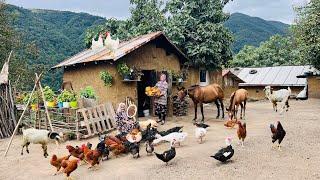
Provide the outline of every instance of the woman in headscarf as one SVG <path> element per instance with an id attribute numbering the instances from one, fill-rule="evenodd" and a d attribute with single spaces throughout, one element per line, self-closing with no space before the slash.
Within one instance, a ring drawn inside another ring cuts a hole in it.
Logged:
<path id="1" fill-rule="evenodd" d="M 168 84 L 166 81 L 166 75 L 162 73 L 160 77 L 160 81 L 158 83 L 157 81 L 156 87 L 160 89 L 161 93 L 160 96 L 156 97 L 155 100 L 155 113 L 159 118 L 158 122 L 161 122 L 161 124 L 164 124 L 166 120 L 165 120 L 167 113 L 167 96 Z"/>
<path id="2" fill-rule="evenodd" d="M 127 112 L 127 107 L 125 103 L 120 103 L 117 110 L 116 115 L 116 122 L 117 130 L 122 134 L 126 134 L 130 132 L 131 132 L 131 130 L 138 127 L 138 123 L 132 119 L 128 117 Z"/>

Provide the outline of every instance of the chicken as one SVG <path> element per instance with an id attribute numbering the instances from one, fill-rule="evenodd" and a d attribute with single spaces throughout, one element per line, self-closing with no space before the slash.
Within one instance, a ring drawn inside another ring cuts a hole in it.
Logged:
<path id="1" fill-rule="evenodd" d="M 194 125 L 197 127 L 205 128 L 205 129 L 211 126 L 208 125 L 203 123 L 199 123 L 195 122 Z"/>
<path id="2" fill-rule="evenodd" d="M 57 171 L 53 174 L 55 175 L 59 172 L 61 168 L 61 164 L 63 160 L 67 160 L 69 159 L 71 155 L 60 157 L 62 158 L 59 158 L 54 154 L 51 159 L 50 162 L 50 164 L 55 167 L 56 167 Z"/>
<path id="3" fill-rule="evenodd" d="M 156 138 L 157 133 L 157 129 L 156 128 L 152 128 L 151 126 L 151 122 L 147 127 L 148 128 L 144 131 L 142 131 L 142 140 L 143 142 L 152 141 Z"/>
<path id="4" fill-rule="evenodd" d="M 105 142 L 105 143 L 113 153 L 113 154 L 117 156 L 118 155 L 125 152 L 126 150 L 125 146 L 124 146 L 122 141 L 121 141 L 117 138 L 113 136 L 107 136 L 104 142 Z"/>
<path id="5" fill-rule="evenodd" d="M 64 169 L 64 171 L 63 171 L 66 175 L 67 179 L 70 179 L 70 174 L 77 169 L 78 165 L 80 161 L 80 159 L 75 159 L 71 160 L 63 160 L 61 164 L 61 167 L 65 168 Z"/>
<path id="6" fill-rule="evenodd" d="M 112 40 L 111 36 L 109 32 L 106 32 L 106 38 L 104 42 L 105 47 L 108 49 L 114 54 L 117 49 L 118 49 L 119 45 L 119 39 L 117 38 L 116 40 Z"/>
<path id="7" fill-rule="evenodd" d="M 87 162 L 86 156 L 89 151 L 90 153 L 92 146 L 92 144 L 88 142 L 87 145 L 83 144 L 82 144 L 81 148 L 83 152 L 84 160 Z"/>
<path id="8" fill-rule="evenodd" d="M 100 34 L 97 41 L 96 41 L 94 37 L 92 40 L 92 44 L 91 49 L 94 49 L 92 50 L 96 49 L 104 47 L 103 46 L 103 39 L 101 34 Z"/>
<path id="9" fill-rule="evenodd" d="M 238 126 L 237 135 L 238 135 L 239 141 L 241 141 L 242 148 L 244 145 L 244 141 L 246 137 L 247 133 L 246 128 L 246 123 L 243 123 L 243 124 L 239 121 L 237 122 Z"/>
<path id="10" fill-rule="evenodd" d="M 227 137 L 225 141 L 226 141 L 226 143 L 227 147 L 220 149 L 215 155 L 211 156 L 209 156 L 221 162 L 225 162 L 231 158 L 234 154 L 234 150 L 231 145 L 231 138 L 229 137 Z"/>
<path id="11" fill-rule="evenodd" d="M 205 128 L 200 127 L 196 127 L 195 130 L 195 136 L 197 140 L 199 140 L 200 145 L 203 141 L 203 137 L 204 138 L 207 132 Z"/>
<path id="12" fill-rule="evenodd" d="M 183 127 L 183 126 L 178 127 L 180 126 L 178 126 L 173 128 L 167 130 L 167 131 L 158 132 L 158 134 L 162 135 L 160 136 L 165 136 L 171 133 L 176 132 L 181 132 Z"/>
<path id="13" fill-rule="evenodd" d="M 97 164 L 98 165 L 100 164 L 100 160 L 102 160 L 103 155 L 107 150 L 107 146 L 106 148 L 105 142 L 101 141 L 103 142 L 99 142 L 95 150 L 89 150 L 85 155 L 85 157 L 87 161 L 90 166 L 87 168 L 91 168 L 93 167 Z"/>
<path id="14" fill-rule="evenodd" d="M 272 124 L 270 124 L 270 127 L 272 135 L 271 137 L 272 139 L 272 143 L 273 143 L 278 140 L 278 150 L 281 151 L 281 145 L 280 145 L 286 134 L 286 132 L 283 128 L 279 120 L 277 123 L 277 128 L 274 128 L 276 127 Z"/>
<path id="15" fill-rule="evenodd" d="M 161 142 L 162 141 L 166 141 L 172 143 L 173 141 L 179 145 L 180 146 L 182 141 L 184 141 L 188 134 L 184 132 L 173 132 L 175 133 L 170 133 L 170 134 L 159 138 L 154 140 L 153 143 L 153 144 L 157 144 Z"/>
<path id="16" fill-rule="evenodd" d="M 168 165 L 168 162 L 173 159 L 176 155 L 176 151 L 174 146 L 175 142 L 175 140 L 173 140 L 171 144 L 171 146 L 170 150 L 168 150 L 164 152 L 161 154 L 159 154 L 155 152 L 156 157 L 167 164 L 165 165 Z"/>
<path id="17" fill-rule="evenodd" d="M 146 130 L 149 124 L 151 123 L 151 128 L 157 128 L 158 126 L 158 124 L 155 120 L 149 119 L 145 121 L 139 121 L 140 130 L 142 131 Z"/>
<path id="18" fill-rule="evenodd" d="M 233 128 L 237 122 L 237 119 L 233 120 L 230 119 L 224 123 L 224 126 L 228 128 Z"/>
<path id="19" fill-rule="evenodd" d="M 131 132 L 126 135 L 126 139 L 130 142 L 133 143 L 137 143 L 141 141 L 142 139 L 142 133 L 138 130 L 140 129 L 133 129 Z"/>
<path id="20" fill-rule="evenodd" d="M 153 146 L 152 141 L 147 141 L 146 144 L 146 149 L 147 155 L 149 155 L 153 153 L 154 149 L 154 144 Z"/>
<path id="21" fill-rule="evenodd" d="M 77 159 L 83 160 L 84 158 L 83 152 L 82 148 L 77 147 L 79 146 L 74 147 L 70 145 L 68 145 L 67 144 L 66 149 L 70 152 L 68 153 L 74 157 L 79 158 Z"/>

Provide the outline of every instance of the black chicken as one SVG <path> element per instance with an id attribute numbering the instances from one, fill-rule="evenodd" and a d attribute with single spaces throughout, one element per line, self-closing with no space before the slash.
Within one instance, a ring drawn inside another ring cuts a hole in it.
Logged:
<path id="1" fill-rule="evenodd" d="M 129 152 L 132 154 L 133 158 L 139 158 L 140 157 L 139 153 L 140 149 L 140 144 L 138 143 L 131 143 L 129 146 Z"/>
<path id="2" fill-rule="evenodd" d="M 226 140 L 227 147 L 220 149 L 215 155 L 211 156 L 213 158 L 221 162 L 225 162 L 231 158 L 234 154 L 234 150 L 231 145 L 231 138 L 228 137 Z"/>
<path id="3" fill-rule="evenodd" d="M 199 123 L 195 122 L 194 125 L 197 127 L 205 128 L 205 129 L 211 126 L 208 125 L 203 123 Z"/>
<path id="4" fill-rule="evenodd" d="M 173 128 L 166 130 L 168 131 L 162 131 L 157 133 L 160 134 L 161 136 L 165 136 L 174 132 L 180 132 L 183 127 L 183 126 L 178 127 L 180 126 L 178 126 Z"/>
<path id="5" fill-rule="evenodd" d="M 171 145 L 171 149 L 166 151 L 161 154 L 155 153 L 156 157 L 162 161 L 166 163 L 167 166 L 168 164 L 168 162 L 173 159 L 176 155 L 176 151 L 174 146 L 173 146 L 175 142 L 174 140 Z"/>
<path id="6" fill-rule="evenodd" d="M 272 137 L 272 143 L 273 143 L 278 140 L 278 150 L 281 151 L 281 145 L 280 145 L 286 134 L 286 132 L 283 128 L 280 122 L 278 120 L 277 124 L 277 128 L 274 128 L 276 127 L 272 124 L 270 124 L 270 128 L 272 133 L 271 139 Z"/>
<path id="7" fill-rule="evenodd" d="M 143 142 L 152 141 L 157 137 L 155 137 L 157 133 L 157 130 L 155 128 L 151 128 L 151 123 L 146 127 L 148 128 L 144 131 L 142 131 L 142 139 L 141 141 Z"/>

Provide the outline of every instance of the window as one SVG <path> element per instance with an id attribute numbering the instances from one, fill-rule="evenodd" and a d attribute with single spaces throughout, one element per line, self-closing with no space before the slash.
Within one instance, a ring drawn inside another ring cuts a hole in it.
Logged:
<path id="1" fill-rule="evenodd" d="M 200 83 L 205 83 L 207 80 L 206 75 L 207 77 L 207 71 L 205 70 L 200 70 Z"/>

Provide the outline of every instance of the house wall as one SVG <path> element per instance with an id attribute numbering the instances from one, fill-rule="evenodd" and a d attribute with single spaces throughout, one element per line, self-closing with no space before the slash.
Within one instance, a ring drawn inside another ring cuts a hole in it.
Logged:
<path id="1" fill-rule="evenodd" d="M 261 100 L 265 99 L 265 95 L 264 90 L 263 92 L 264 87 L 259 87 L 255 86 L 253 87 L 240 87 L 238 88 L 242 88 L 247 90 L 249 95 L 249 99 L 256 100 Z M 303 90 L 303 87 L 290 87 L 292 92 L 292 95 L 296 96 L 299 92 Z M 287 87 L 273 87 L 275 86 L 271 87 L 275 90 L 277 90 L 282 89 Z"/>
<path id="2" fill-rule="evenodd" d="M 320 98 L 320 77 L 311 76 L 313 77 L 308 77 L 308 94 L 309 98 Z"/>
<path id="3" fill-rule="evenodd" d="M 223 86 L 225 98 L 229 98 L 233 92 L 239 89 L 239 81 L 236 80 L 236 79 L 229 75 L 227 75 L 223 77 Z"/>
<path id="4" fill-rule="evenodd" d="M 137 82 L 122 82 L 123 78 L 118 74 L 116 67 L 117 63 L 126 62 L 130 66 L 135 66 L 144 70 L 153 70 L 160 71 L 170 69 L 170 70 L 179 71 L 180 69 L 180 64 L 179 60 L 176 55 L 172 54 L 168 55 L 165 50 L 161 48 L 157 48 L 155 44 L 149 43 L 124 57 L 111 64 L 109 61 L 101 62 L 95 64 L 85 65 L 81 65 L 77 67 L 73 67 L 65 69 L 63 77 L 64 82 L 69 81 L 71 82 L 75 91 L 78 92 L 83 88 L 87 86 L 92 86 L 95 90 L 98 97 L 98 103 L 108 102 L 106 101 L 112 102 L 114 107 L 115 107 L 121 102 L 128 96 L 133 98 L 133 99 L 137 100 Z M 104 86 L 103 82 L 100 78 L 99 75 L 101 71 L 108 71 L 113 77 L 113 85 L 109 87 Z"/>

